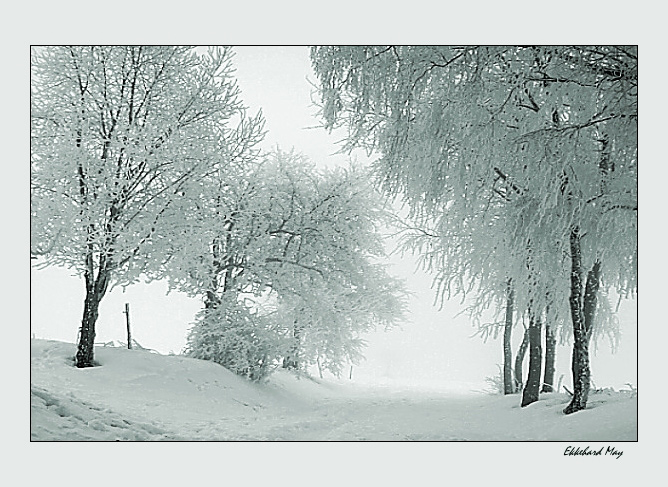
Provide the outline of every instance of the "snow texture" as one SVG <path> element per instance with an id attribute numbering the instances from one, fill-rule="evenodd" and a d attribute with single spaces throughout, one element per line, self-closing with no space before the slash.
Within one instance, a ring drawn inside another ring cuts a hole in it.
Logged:
<path id="1" fill-rule="evenodd" d="M 249 382 L 213 362 L 112 347 L 96 347 L 95 356 L 101 366 L 82 369 L 73 367 L 74 344 L 36 339 L 31 341 L 31 441 L 229 441 L 258 440 L 281 441 L 337 441 L 496 441 L 637 441 L 637 395 L 628 391 L 593 392 L 586 410 L 567 416 L 561 412 L 569 398 L 564 394 L 542 394 L 539 401 L 525 408 L 519 406 L 520 395 L 502 396 L 476 391 L 419 389 L 405 386 L 363 386 L 350 381 L 319 380 L 278 370 L 264 383 Z"/>

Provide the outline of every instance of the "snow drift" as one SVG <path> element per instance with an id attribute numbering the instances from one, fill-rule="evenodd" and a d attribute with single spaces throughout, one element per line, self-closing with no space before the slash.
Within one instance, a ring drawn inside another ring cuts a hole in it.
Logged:
<path id="1" fill-rule="evenodd" d="M 279 369 L 264 383 L 253 383 L 239 377 L 215 363 L 179 356 L 166 356 L 139 350 L 96 346 L 95 355 L 100 367 L 78 369 L 73 366 L 74 344 L 44 340 L 31 340 L 31 441 L 192 441 L 196 440 L 345 441 L 370 440 L 410 441 L 423 440 L 527 441 L 542 440 L 573 441 L 637 441 L 637 395 L 630 391 L 608 391 L 592 393 L 587 410 L 568 416 L 561 412 L 568 400 L 565 394 L 543 394 L 538 402 L 526 408 L 519 408 L 519 395 L 501 396 L 472 391 L 465 392 L 424 390 L 402 386 L 362 386 L 349 381 L 338 382 L 300 377 Z"/>

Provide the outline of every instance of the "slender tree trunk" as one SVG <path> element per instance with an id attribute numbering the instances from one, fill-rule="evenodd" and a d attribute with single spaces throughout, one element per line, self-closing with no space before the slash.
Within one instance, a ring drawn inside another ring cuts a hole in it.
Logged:
<path id="1" fill-rule="evenodd" d="M 582 314 L 582 283 L 581 249 L 579 227 L 575 227 L 571 230 L 570 237 L 571 263 L 571 287 L 569 300 L 574 336 L 574 340 L 572 356 L 572 371 L 574 390 L 573 400 L 562 412 L 569 414 L 585 408 L 588 394 L 590 375 L 586 345 L 584 339 L 584 322 Z"/>
<path id="2" fill-rule="evenodd" d="M 572 262 L 571 283 L 571 296 L 569 300 L 573 324 L 574 338 L 572 361 L 573 384 L 574 386 L 573 397 L 570 403 L 562 412 L 569 414 L 585 409 L 587 403 L 591 380 L 591 374 L 589 358 L 589 342 L 591 337 L 600 281 L 600 270 L 601 264 L 597 261 L 588 273 L 583 298 L 582 293 L 582 277 L 581 254 L 579 228 L 575 227 L 571 233 L 571 258 Z"/>
<path id="3" fill-rule="evenodd" d="M 583 308 L 584 322 L 588 342 L 591 337 L 593 329 L 594 322 L 598 298 L 598 293 L 600 286 L 601 262 L 597 260 L 588 273 L 585 289 Z"/>
<path id="4" fill-rule="evenodd" d="M 214 310 L 218 308 L 222 301 L 222 299 L 218 294 L 220 286 L 217 274 L 217 270 L 214 270 L 209 273 L 209 284 L 204 301 L 205 310 Z M 214 239 L 211 246 L 214 269 L 220 266 L 220 244 L 219 239 Z M 222 295 L 225 296 L 227 283 L 226 280 L 223 284 Z"/>
<path id="5" fill-rule="evenodd" d="M 523 389 L 523 363 L 526 352 L 528 348 L 530 339 L 529 336 L 529 330 L 527 327 L 524 332 L 523 339 L 518 350 L 515 361 L 515 387 L 517 393 Z"/>
<path id="6" fill-rule="evenodd" d="M 554 392 L 554 379 L 556 355 L 556 335 L 553 329 L 553 327 L 546 324 L 545 328 L 546 332 L 545 361 L 545 367 L 543 383 L 541 392 Z"/>
<path id="7" fill-rule="evenodd" d="M 528 330 L 529 338 L 529 371 L 526 385 L 523 392 L 521 407 L 524 407 L 534 402 L 538 401 L 541 381 L 542 357 L 541 332 L 542 325 L 540 319 L 535 315 L 530 317 L 530 322 Z M 529 312 L 533 314 L 533 310 Z"/>
<path id="8" fill-rule="evenodd" d="M 582 292 L 582 276 L 580 228 L 576 226 L 571 229 L 570 241 L 572 269 L 571 274 L 571 291 L 570 304 L 574 334 L 574 340 L 572 360 L 573 388 L 573 398 L 563 412 L 568 415 L 586 408 L 591 381 L 591 374 L 589 358 L 589 345 L 594 321 L 600 282 L 601 263 L 597 260 L 588 274 L 583 297 Z M 599 168 L 602 173 L 601 188 L 601 193 L 606 194 L 606 176 L 616 168 L 610 161 L 610 148 L 608 138 L 605 133 L 601 141 L 601 158 L 599 162 Z"/>
<path id="9" fill-rule="evenodd" d="M 301 328 L 298 324 L 296 319 L 293 325 L 293 342 L 288 355 L 284 357 L 283 364 L 283 368 L 293 370 L 297 370 L 299 367 L 299 356 L 300 340 Z"/>
<path id="10" fill-rule="evenodd" d="M 512 287 L 512 283 L 509 279 L 506 307 L 503 347 L 504 355 L 503 377 L 504 385 L 504 394 L 511 394 L 516 392 L 516 386 L 513 381 L 512 372 L 512 359 L 511 338 L 513 322 L 514 300 L 514 292 Z"/>

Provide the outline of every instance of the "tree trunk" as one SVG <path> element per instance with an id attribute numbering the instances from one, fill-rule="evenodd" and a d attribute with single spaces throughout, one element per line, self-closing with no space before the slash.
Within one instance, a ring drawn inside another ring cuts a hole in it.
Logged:
<path id="1" fill-rule="evenodd" d="M 580 231 L 579 226 L 573 226 L 570 236 L 571 260 L 572 264 L 570 305 L 574 332 L 574 340 L 572 360 L 573 385 L 574 389 L 572 400 L 563 412 L 569 414 L 586 408 L 591 381 L 591 374 L 588 349 L 594 322 L 600 279 L 601 263 L 597 260 L 588 274 L 583 299 L 582 294 L 582 275 Z M 605 133 L 601 141 L 601 158 L 599 162 L 599 168 L 603 175 L 600 189 L 602 194 L 606 194 L 606 176 L 616 168 L 610 162 L 610 149 L 608 137 Z"/>
<path id="2" fill-rule="evenodd" d="M 517 391 L 512 376 L 512 359 L 511 338 L 513 322 L 514 294 L 511 281 L 509 279 L 508 286 L 508 292 L 506 306 L 503 348 L 504 354 L 503 378 L 504 384 L 504 394 L 511 394 Z"/>
<path id="3" fill-rule="evenodd" d="M 546 332 L 545 363 L 545 367 L 543 383 L 541 392 L 554 392 L 554 379 L 556 355 L 556 335 L 552 327 L 546 324 L 545 328 Z"/>
<path id="4" fill-rule="evenodd" d="M 523 389 L 523 372 L 522 368 L 525 355 L 529 345 L 529 331 L 527 327 L 524 332 L 523 339 L 517 353 L 515 361 L 515 389 L 517 393 Z"/>
<path id="5" fill-rule="evenodd" d="M 583 304 L 581 277 L 582 272 L 579 228 L 575 227 L 571 232 L 570 238 L 572 267 L 571 278 L 571 296 L 569 300 L 573 324 L 574 338 L 572 361 L 573 384 L 574 388 L 572 401 L 562 412 L 569 414 L 585 409 L 587 403 L 591 380 L 591 375 L 589 359 L 589 346 L 597 302 L 598 292 L 600 284 L 600 262 L 597 261 L 588 273 L 585 287 Z"/>
<path id="6" fill-rule="evenodd" d="M 572 369 L 574 393 L 571 403 L 563 410 L 566 415 L 585 408 L 588 394 L 590 375 L 588 364 L 588 353 L 584 339 L 584 325 L 581 306 L 582 298 L 582 281 L 581 251 L 579 227 L 575 227 L 571 230 L 570 237 L 571 263 L 571 287 L 569 300 L 574 336 L 574 340 L 572 356 Z"/>
<path id="7" fill-rule="evenodd" d="M 222 300 L 219 298 L 214 290 L 207 290 L 205 299 L 204 300 L 205 310 L 214 310 L 218 308 Z"/>
<path id="8" fill-rule="evenodd" d="M 105 270 L 100 270 L 97 278 L 93 284 L 89 274 L 86 275 L 86 296 L 84 304 L 84 309 L 76 357 L 76 367 L 81 368 L 92 367 L 96 365 L 94 361 L 94 344 L 96 332 L 95 327 L 99 312 L 99 305 L 106 292 L 109 276 L 109 272 Z"/>
<path id="9" fill-rule="evenodd" d="M 541 381 L 542 357 L 541 332 L 542 325 L 540 319 L 535 316 L 531 316 L 528 330 L 529 338 L 529 370 L 527 382 L 523 392 L 521 407 L 524 407 L 534 402 L 538 401 Z"/>
<path id="10" fill-rule="evenodd" d="M 293 343 L 288 354 L 283 361 L 283 368 L 293 370 L 297 370 L 299 367 L 299 358 L 300 338 L 300 334 L 301 330 L 297 323 L 296 319 L 293 325 Z"/>
<path id="11" fill-rule="evenodd" d="M 83 317 L 79 335 L 79 339 L 76 357 L 76 367 L 81 368 L 90 367 L 94 366 L 94 352 L 95 326 L 98 316 L 100 298 L 96 294 L 94 290 L 88 290 L 86 294 Z"/>
<path id="12" fill-rule="evenodd" d="M 295 355 L 293 355 L 293 351 L 291 351 L 290 354 L 285 357 L 284 356 L 282 367 L 286 369 L 292 370 L 296 370 L 298 367 L 298 363 L 295 357 Z"/>

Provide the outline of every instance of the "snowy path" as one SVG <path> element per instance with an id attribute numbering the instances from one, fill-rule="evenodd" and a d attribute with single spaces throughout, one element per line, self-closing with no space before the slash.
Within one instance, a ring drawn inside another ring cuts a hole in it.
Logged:
<path id="1" fill-rule="evenodd" d="M 442 432 L 448 415 L 454 415 L 460 418 L 469 407 L 471 401 L 455 397 L 443 398 L 422 398 L 393 397 L 389 394 L 376 393 L 374 397 L 350 397 L 343 399 L 328 398 L 315 401 L 310 405 L 296 404 L 292 407 L 255 408 L 249 410 L 247 415 L 240 418 L 226 418 L 222 415 L 208 421 L 193 422 L 178 420 L 172 424 L 182 434 L 198 440 L 279 440 L 294 441 L 361 440 L 391 440 L 395 441 L 432 439 L 453 440 L 463 439 L 466 426 L 458 428 L 460 436 Z"/>
<path id="2" fill-rule="evenodd" d="M 180 357 L 159 356 L 144 352 L 98 348 L 96 356 L 103 366 L 81 370 L 67 362 L 75 350 L 72 344 L 34 340 L 31 352 L 31 440 L 118 440 L 177 441 L 181 440 L 360 441 L 556 440 L 561 441 L 628 441 L 637 439 L 637 398 L 622 394 L 593 394 L 588 409 L 568 417 L 560 413 L 568 399 L 563 394 L 546 394 L 536 403 L 526 408 L 519 408 L 519 396 L 494 396 L 472 392 L 444 392 L 330 383 L 295 377 L 282 371 L 273 375 L 268 384 L 254 384 L 241 379 L 216 364 Z"/>
<path id="3" fill-rule="evenodd" d="M 463 440 L 469 432 L 465 423 L 455 424 L 449 417 L 456 417 L 458 423 L 462 420 L 470 406 L 471 398 L 463 399 L 457 396 L 441 397 L 418 396 L 413 398 L 407 397 L 396 397 L 396 393 L 377 393 L 374 397 L 358 397 L 341 400 L 331 400 L 315 404 L 311 410 L 303 413 L 297 417 L 287 415 L 270 422 L 264 438 L 282 440 L 352 440 L 363 441 L 367 440 L 382 441 L 439 440 Z"/>
<path id="4" fill-rule="evenodd" d="M 196 424 L 178 424 L 177 428 L 181 435 L 200 440 L 226 440 L 343 441 L 423 441 L 558 440 L 607 441 L 636 439 L 636 429 L 617 422 L 618 415 L 637 407 L 632 404 L 609 405 L 607 415 L 593 415 L 589 410 L 578 416 L 565 417 L 561 412 L 567 400 L 563 395 L 551 395 L 526 409 L 519 408 L 518 397 L 496 397 L 472 395 L 421 393 L 415 391 L 391 392 L 367 392 L 364 396 L 323 400 L 295 411 L 254 411 L 239 421 L 222 418 Z M 592 410 L 600 403 L 593 399 Z"/>

